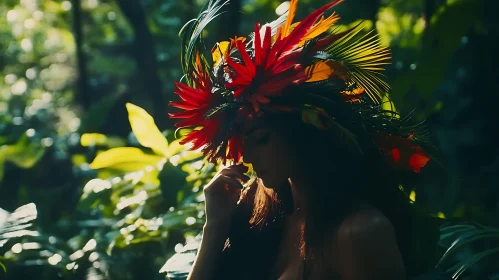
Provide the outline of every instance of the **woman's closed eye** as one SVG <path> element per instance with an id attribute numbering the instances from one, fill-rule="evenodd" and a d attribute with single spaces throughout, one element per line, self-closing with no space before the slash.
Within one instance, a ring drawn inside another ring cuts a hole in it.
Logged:
<path id="1" fill-rule="evenodd" d="M 248 144 L 256 145 L 260 145 L 265 144 L 267 143 L 270 137 L 270 131 L 266 130 L 258 129 L 256 129 L 246 137 L 245 138 L 246 141 L 248 141 Z"/>

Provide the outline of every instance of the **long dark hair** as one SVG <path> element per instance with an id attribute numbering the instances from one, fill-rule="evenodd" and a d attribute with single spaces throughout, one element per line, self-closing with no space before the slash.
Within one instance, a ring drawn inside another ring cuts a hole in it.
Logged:
<path id="1" fill-rule="evenodd" d="M 327 243 L 346 216 L 365 203 L 381 210 L 394 226 L 398 244 L 409 275 L 417 275 L 425 269 L 412 262 L 409 247 L 410 242 L 413 238 L 414 219 L 408 197 L 401 189 L 401 185 L 408 186 L 414 181 L 413 174 L 391 169 L 378 151 L 373 145 L 363 123 L 353 118 L 336 123 L 337 127 L 327 131 L 320 130 L 314 126 L 303 122 L 300 117 L 294 114 L 280 114 L 269 118 L 270 126 L 279 133 L 284 133 L 303 165 L 303 173 L 312 187 L 305 190 L 304 202 L 307 206 L 303 231 L 301 253 L 307 268 L 319 265 L 321 272 L 330 264 L 320 263 Z M 246 188 L 234 219 L 227 244 L 216 277 L 222 279 L 222 275 L 227 275 L 228 279 L 244 279 L 246 275 L 252 279 L 268 279 L 274 264 L 283 226 L 283 214 L 292 210 L 292 199 L 289 186 L 283 186 L 275 190 L 265 188 L 258 179 Z"/>

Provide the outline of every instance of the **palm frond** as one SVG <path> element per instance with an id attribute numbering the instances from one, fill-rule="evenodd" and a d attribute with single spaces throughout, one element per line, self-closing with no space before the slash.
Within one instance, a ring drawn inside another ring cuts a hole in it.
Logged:
<path id="1" fill-rule="evenodd" d="M 33 231 L 27 230 L 31 226 L 31 222 L 37 218 L 37 211 L 36 207 L 34 203 L 31 203 L 20 207 L 13 212 L 9 213 L 1 209 L 0 216 L 0 248 L 10 239 L 20 237 L 27 235 L 37 235 L 37 233 Z"/>
<path id="2" fill-rule="evenodd" d="M 492 255 L 499 254 L 499 247 L 489 249 L 479 253 L 475 254 L 471 257 L 461 264 L 458 264 L 459 268 L 456 270 L 452 276 L 453 279 L 459 279 L 462 274 L 468 269 L 477 263 L 481 260 Z"/>
<path id="3" fill-rule="evenodd" d="M 167 273 L 168 279 L 185 279 L 188 275 L 192 268 L 194 261 L 199 249 L 202 237 L 199 233 L 195 238 L 188 242 L 185 245 L 180 252 L 178 252 L 169 259 L 167 261 L 160 270 L 159 273 Z"/>
<path id="4" fill-rule="evenodd" d="M 187 22 L 182 28 L 179 33 L 182 39 L 181 58 L 181 63 L 184 74 L 190 73 L 192 68 L 195 64 L 195 50 L 199 50 L 203 48 L 201 44 L 202 40 L 202 32 L 210 22 L 221 14 L 220 10 L 229 3 L 229 1 L 215 0 L 210 0 L 206 7 L 198 16 L 198 17 Z M 207 61 L 202 52 L 199 52 L 203 63 L 208 66 Z M 189 84 L 191 84 L 189 77 L 185 76 Z"/>
<path id="5" fill-rule="evenodd" d="M 351 80 L 355 83 L 364 88 L 371 99 L 375 104 L 379 104 L 381 97 L 387 93 L 390 88 L 389 84 L 383 79 L 385 77 L 379 72 L 383 70 L 382 66 L 388 64 L 391 57 L 390 51 L 380 45 L 380 39 L 372 31 L 362 36 L 357 37 L 363 27 L 359 26 L 350 31 L 347 35 L 340 38 L 326 48 L 326 53 L 336 60 L 343 62 L 348 69 Z"/>
<path id="6" fill-rule="evenodd" d="M 485 242 L 489 242 L 494 240 L 499 241 L 499 229 L 480 225 L 461 224 L 459 225 L 445 226 L 441 228 L 441 242 L 456 236 L 457 237 L 448 248 L 436 266 L 441 268 L 445 267 L 445 263 L 454 255 L 461 251 L 463 247 L 472 245 L 480 241 Z M 452 267 L 445 269 L 452 274 L 452 279 L 460 279 L 464 272 L 481 261 L 494 255 L 499 254 L 499 246 L 493 247 L 485 246 L 489 248 L 476 252 L 462 260 L 458 260 Z"/>

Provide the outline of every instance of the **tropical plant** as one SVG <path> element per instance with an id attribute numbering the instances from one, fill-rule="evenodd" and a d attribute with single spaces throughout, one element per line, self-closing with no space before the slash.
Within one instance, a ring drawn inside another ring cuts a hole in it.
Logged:
<path id="1" fill-rule="evenodd" d="M 24 238 L 4 254 L 6 260 L 10 260 L 13 266 L 34 265 L 46 265 L 53 266 L 72 279 L 82 273 L 96 275 L 110 279 L 134 279 L 144 273 L 126 268 L 130 265 L 140 263 L 157 268 L 147 270 L 156 272 L 149 279 L 160 278 L 159 271 L 166 259 L 170 257 L 175 247 L 196 236 L 204 223 L 204 210 L 202 202 L 201 188 L 211 177 L 216 169 L 215 165 L 206 163 L 199 152 L 187 151 L 185 147 L 179 144 L 180 139 L 173 139 L 173 133 L 167 133 L 166 137 L 160 132 L 151 116 L 143 109 L 132 104 L 127 104 L 128 114 L 134 137 L 131 142 L 137 141 L 140 147 L 115 147 L 124 143 L 124 140 L 95 133 L 81 135 L 81 145 L 97 150 L 97 154 L 90 164 L 86 163 L 83 155 L 75 155 L 73 159 L 75 166 L 88 167 L 96 171 L 96 178 L 89 180 L 83 188 L 76 212 L 70 217 L 57 221 L 58 236 L 46 232 L 38 234 L 35 238 Z M 25 250 L 18 250 L 19 246 L 26 247 Z"/>
<path id="2" fill-rule="evenodd" d="M 452 279 L 499 279 L 499 229 L 475 223 L 461 223 L 457 224 L 447 224 L 441 227 L 441 244 L 447 248 L 447 249 L 437 265 L 437 267 L 441 268 L 452 274 Z"/>
<path id="3" fill-rule="evenodd" d="M 32 225 L 32 221 L 36 219 L 37 215 L 37 211 L 36 206 L 32 203 L 25 205 L 18 208 L 13 212 L 11 213 L 0 208 L 0 249 L 10 241 L 26 236 L 38 236 L 37 232 L 29 229 Z M 22 246 L 18 243 L 13 247 L 16 252 L 22 250 Z M 6 269 L 5 265 L 1 262 L 5 258 L 0 258 L 0 265 L 5 271 Z"/>

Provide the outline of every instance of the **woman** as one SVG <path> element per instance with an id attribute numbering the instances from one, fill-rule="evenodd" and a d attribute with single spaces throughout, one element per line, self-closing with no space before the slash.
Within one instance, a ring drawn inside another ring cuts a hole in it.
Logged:
<path id="1" fill-rule="evenodd" d="M 412 238 L 410 204 L 400 186 L 411 187 L 411 183 L 430 159 L 418 127 L 410 125 L 382 102 L 388 87 L 377 72 L 389 58 L 389 51 L 379 46 L 376 36 L 358 37 L 361 27 L 330 34 L 331 27 L 339 18 L 336 13 L 324 18 L 324 13 L 341 1 L 335 1 L 317 10 L 298 23 L 292 23 L 298 2 L 291 0 L 289 12 L 270 24 L 256 24 L 254 33 L 249 38 L 237 37 L 230 41 L 217 43 L 212 50 L 212 64 L 200 52 L 200 32 L 221 8 L 220 1 L 210 1 L 207 10 L 184 29 L 183 65 L 186 83 L 175 83 L 180 100 L 170 104 L 184 111 L 172 113 L 171 118 L 183 119 L 176 127 L 202 127 L 190 132 L 182 142 L 192 144 L 192 150 L 201 148 L 209 161 L 232 161 L 232 165 L 220 171 L 204 189 L 206 200 L 206 219 L 201 246 L 188 279 L 341 279 L 345 280 L 404 279 L 422 271 L 410 259 L 409 242 Z M 252 163 L 257 179 L 250 180 L 243 162 Z"/>

